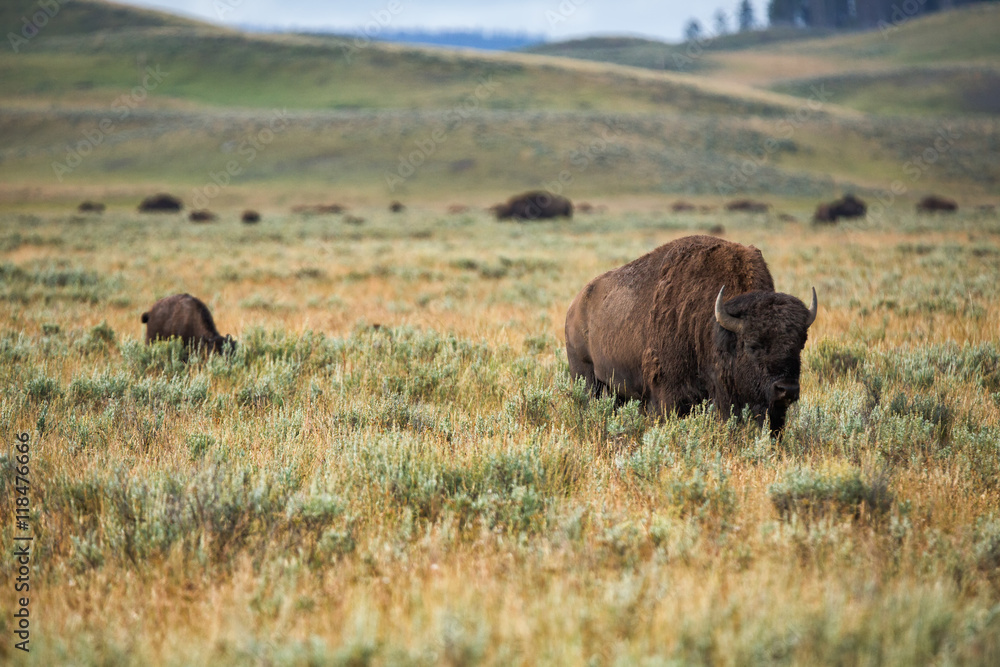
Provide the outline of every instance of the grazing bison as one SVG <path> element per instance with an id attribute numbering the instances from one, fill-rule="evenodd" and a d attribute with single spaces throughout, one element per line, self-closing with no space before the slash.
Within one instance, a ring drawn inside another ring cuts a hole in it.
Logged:
<path id="1" fill-rule="evenodd" d="M 725 207 L 727 211 L 734 212 L 765 213 L 770 209 L 770 204 L 747 199 L 741 199 L 728 202 Z"/>
<path id="2" fill-rule="evenodd" d="M 141 322 L 146 324 L 146 344 L 158 339 L 181 338 L 187 346 L 221 353 L 226 344 L 235 349 L 236 341 L 229 335 L 224 337 L 219 334 L 209 310 L 202 301 L 188 294 L 178 294 L 161 299 L 154 304 L 150 310 L 141 316 Z"/>
<path id="3" fill-rule="evenodd" d="M 181 200 L 169 194 L 161 193 L 144 198 L 139 207 L 139 211 L 148 213 L 163 212 L 178 212 L 182 210 L 183 206 Z"/>
<path id="4" fill-rule="evenodd" d="M 246 224 L 254 224 L 260 222 L 261 218 L 260 213 L 254 210 L 248 210 L 243 211 L 241 217 L 241 221 Z"/>
<path id="5" fill-rule="evenodd" d="M 335 203 L 333 204 L 305 205 L 297 205 L 292 208 L 292 212 L 307 215 L 317 215 L 338 214 L 342 213 L 347 209 L 343 206 Z"/>
<path id="6" fill-rule="evenodd" d="M 534 220 L 546 218 L 564 217 L 572 218 L 573 206 L 568 198 L 545 191 L 532 191 L 512 197 L 505 203 L 495 205 L 492 209 L 498 220 L 510 219 L 521 220 Z"/>
<path id="7" fill-rule="evenodd" d="M 84 213 L 90 212 L 91 213 L 103 213 L 105 210 L 105 204 L 88 200 L 79 204 L 78 211 Z"/>
<path id="8" fill-rule="evenodd" d="M 189 213 L 189 220 L 193 222 L 213 222 L 217 220 L 217 215 L 209 210 L 205 209 L 198 210 L 194 210 Z"/>
<path id="9" fill-rule="evenodd" d="M 922 213 L 941 212 L 955 212 L 959 208 L 955 200 L 939 195 L 929 195 L 922 198 L 916 207 L 917 211 Z"/>
<path id="10" fill-rule="evenodd" d="M 579 293 L 568 310 L 565 329 L 569 369 L 574 378 L 583 377 L 596 396 L 607 390 L 621 401 L 638 398 L 653 414 L 686 413 L 703 401 L 711 400 L 724 418 L 740 414 L 745 406 L 760 425 L 768 421 L 773 435 L 783 428 L 788 407 L 799 398 L 800 355 L 817 312 L 816 293 L 813 289 L 811 309 L 793 296 L 775 292 L 772 278 L 759 249 L 699 234 L 670 242 L 631 262 L 595 278 Z"/>
<path id="11" fill-rule="evenodd" d="M 391 212 L 395 213 L 399 213 L 405 210 L 405 205 L 398 201 L 392 201 L 389 208 Z"/>
<path id="12" fill-rule="evenodd" d="M 696 211 L 697 207 L 693 204 L 682 200 L 678 200 L 673 203 L 671 207 L 672 212 L 678 213 L 683 212 L 689 212 Z"/>
<path id="13" fill-rule="evenodd" d="M 813 217 L 813 222 L 818 223 L 836 223 L 839 218 L 856 218 L 865 216 L 867 212 L 867 205 L 861 199 L 850 193 L 845 195 L 840 199 L 827 203 L 818 205 Z"/>

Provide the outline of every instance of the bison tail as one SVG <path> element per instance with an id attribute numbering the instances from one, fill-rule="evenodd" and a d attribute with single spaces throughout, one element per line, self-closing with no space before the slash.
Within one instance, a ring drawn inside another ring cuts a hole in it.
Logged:
<path id="1" fill-rule="evenodd" d="M 141 322 L 144 323 L 148 323 L 149 317 L 149 313 L 147 312 L 142 314 L 141 318 Z"/>

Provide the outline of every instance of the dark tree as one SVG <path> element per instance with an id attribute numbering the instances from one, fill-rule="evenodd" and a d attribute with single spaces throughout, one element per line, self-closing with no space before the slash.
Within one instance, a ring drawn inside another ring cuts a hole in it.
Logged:
<path id="1" fill-rule="evenodd" d="M 728 17 L 725 11 L 719 8 L 714 15 L 714 26 L 715 34 L 721 36 L 729 33 Z"/>
<path id="2" fill-rule="evenodd" d="M 739 6 L 737 14 L 739 31 L 742 32 L 750 31 L 754 28 L 755 24 L 754 12 L 753 7 L 749 0 L 742 0 Z"/>
<path id="3" fill-rule="evenodd" d="M 691 19 L 686 25 L 684 32 L 685 40 L 689 42 L 698 41 L 702 35 L 702 28 L 700 22 L 696 19 Z"/>

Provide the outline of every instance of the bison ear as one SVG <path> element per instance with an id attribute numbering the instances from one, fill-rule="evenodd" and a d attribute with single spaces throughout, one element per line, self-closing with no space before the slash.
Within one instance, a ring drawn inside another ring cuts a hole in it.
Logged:
<path id="1" fill-rule="evenodd" d="M 812 287 L 812 300 L 809 312 L 807 319 L 806 326 L 808 328 L 813 324 L 816 318 L 818 311 L 818 304 L 816 292 L 815 287 Z"/>
<path id="2" fill-rule="evenodd" d="M 739 318 L 729 315 L 725 310 L 723 303 L 723 294 L 725 287 L 723 285 L 718 294 L 715 304 L 715 318 L 721 327 L 739 335 L 743 329 L 744 324 Z"/>

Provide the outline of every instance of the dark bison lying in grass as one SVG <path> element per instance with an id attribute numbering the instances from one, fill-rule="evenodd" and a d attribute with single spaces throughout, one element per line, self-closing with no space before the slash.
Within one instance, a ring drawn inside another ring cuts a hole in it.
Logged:
<path id="1" fill-rule="evenodd" d="M 847 194 L 840 199 L 827 203 L 818 205 L 813 217 L 813 221 L 817 223 L 825 223 L 829 224 L 836 223 L 838 219 L 843 218 L 847 219 L 852 218 L 864 217 L 867 213 L 867 204 L 853 194 Z"/>
<path id="2" fill-rule="evenodd" d="M 188 347 L 221 353 L 225 347 L 235 348 L 237 342 L 229 335 L 224 337 L 219 334 L 209 309 L 202 301 L 188 294 L 177 294 L 158 300 L 148 312 L 142 314 L 140 321 L 146 325 L 146 335 L 145 339 L 147 344 L 159 339 L 181 338 Z"/>
<path id="3" fill-rule="evenodd" d="M 213 222 L 217 220 L 217 215 L 211 211 L 206 209 L 199 210 L 194 210 L 189 213 L 189 220 L 193 222 Z"/>
<path id="4" fill-rule="evenodd" d="M 746 406 L 758 424 L 768 423 L 774 435 L 784 427 L 787 409 L 799 398 L 800 355 L 818 310 L 815 289 L 809 309 L 796 297 L 776 292 L 767 265 L 758 249 L 708 236 L 692 236 L 670 242 L 628 264 L 593 279 L 577 296 L 568 310 L 565 327 L 567 354 L 572 377 L 584 379 L 596 397 L 607 391 L 621 400 L 640 399 L 653 414 L 685 414 L 705 400 L 712 401 L 723 418 L 739 415 Z"/>
<path id="5" fill-rule="evenodd" d="M 87 200 L 79 204 L 78 211 L 84 213 L 103 213 L 105 210 L 105 204 L 99 202 L 95 202 Z"/>
<path id="6" fill-rule="evenodd" d="M 956 212 L 959 206 L 955 200 L 939 195 L 929 195 L 921 199 L 916 206 L 916 210 L 921 213 L 944 212 Z"/>
<path id="7" fill-rule="evenodd" d="M 182 210 L 183 206 L 181 200 L 169 194 L 161 193 L 160 194 L 152 195 L 143 199 L 139 206 L 139 212 L 178 212 Z"/>
<path id="8" fill-rule="evenodd" d="M 725 207 L 727 211 L 734 212 L 764 213 L 768 212 L 770 208 L 770 204 L 763 202 L 756 201 L 748 199 L 741 199 L 728 202 Z"/>
<path id="9" fill-rule="evenodd" d="M 545 191 L 531 191 L 510 198 L 507 202 L 495 205 L 492 210 L 498 220 L 512 219 L 523 221 L 564 217 L 571 218 L 573 213 L 572 203 L 565 197 Z"/>
<path id="10" fill-rule="evenodd" d="M 241 216 L 241 221 L 246 224 L 254 224 L 260 222 L 261 218 L 260 213 L 254 210 L 244 210 Z"/>

